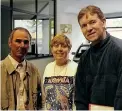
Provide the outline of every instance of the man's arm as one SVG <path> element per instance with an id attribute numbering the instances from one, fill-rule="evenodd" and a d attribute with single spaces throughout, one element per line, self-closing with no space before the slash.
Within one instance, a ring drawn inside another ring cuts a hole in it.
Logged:
<path id="1" fill-rule="evenodd" d="M 9 106 L 8 97 L 8 92 L 7 94 L 8 91 L 6 85 L 7 87 L 8 82 L 6 82 L 7 80 L 6 81 L 7 77 L 7 75 L 6 77 L 7 73 L 6 68 L 4 63 L 2 62 L 4 61 L 0 62 L 1 74 L 0 72 L 1 80 L 1 96 L 0 101 L 1 99 L 0 104 L 0 110 L 8 110 Z"/>
<path id="2" fill-rule="evenodd" d="M 44 91 L 43 80 L 42 81 L 43 77 L 42 79 L 38 73 L 38 88 L 37 89 L 40 93 L 38 94 L 42 94 L 37 96 L 41 96 L 41 102 L 39 102 L 39 99 L 38 97 L 37 99 L 39 103 L 38 102 L 38 107 L 39 105 L 43 107 L 41 108 L 44 109 L 45 103 L 45 95 Z M 40 105 L 40 103 L 41 103 L 41 104 Z"/>
<path id="3" fill-rule="evenodd" d="M 114 109 L 117 110 L 122 110 L 122 74 L 118 85 L 118 86 L 115 99 L 114 104 Z"/>
<path id="4" fill-rule="evenodd" d="M 119 80 L 117 90 L 116 92 L 116 95 L 114 103 L 114 109 L 117 110 L 122 110 L 122 50 L 120 54 L 119 53 L 120 57 L 118 61 L 118 82 Z"/>
<path id="5" fill-rule="evenodd" d="M 77 73 L 76 73 L 75 88 L 75 100 L 76 110 L 88 110 L 88 101 L 87 97 L 86 84 L 86 80 L 85 73 L 84 75 L 82 70 L 83 66 L 83 61 L 82 56 L 78 65 Z"/>

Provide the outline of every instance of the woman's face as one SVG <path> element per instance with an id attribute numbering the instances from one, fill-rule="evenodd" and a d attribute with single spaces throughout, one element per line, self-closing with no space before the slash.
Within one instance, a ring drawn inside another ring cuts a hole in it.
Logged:
<path id="1" fill-rule="evenodd" d="M 70 50 L 67 45 L 66 43 L 56 43 L 52 46 L 51 51 L 52 49 L 52 53 L 54 57 L 54 60 L 55 58 L 56 62 L 60 63 L 64 64 L 63 63 L 67 62 L 68 58 L 68 57 Z"/>

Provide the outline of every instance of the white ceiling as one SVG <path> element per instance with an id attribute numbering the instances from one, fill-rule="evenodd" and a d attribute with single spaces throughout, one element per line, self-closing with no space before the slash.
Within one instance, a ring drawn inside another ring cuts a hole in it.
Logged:
<path id="1" fill-rule="evenodd" d="M 60 0 L 60 3 L 63 4 L 64 4 L 62 8 L 64 9 L 64 12 L 69 13 L 73 13 L 77 14 L 81 8 L 82 8 L 88 5 L 95 5 L 101 8 L 101 9 L 105 14 L 110 13 L 118 12 L 122 12 L 122 0 Z"/>
<path id="2" fill-rule="evenodd" d="M 88 5 L 95 5 L 101 8 L 102 11 L 106 14 L 113 13 L 117 13 L 122 15 L 122 0 L 57 0 L 57 2 L 59 7 L 58 8 L 60 7 L 60 11 L 66 13 L 79 14 L 77 13 L 81 10 L 80 9 Z M 35 6 L 34 1 L 36 0 L 13 0 L 13 4 L 15 8 L 22 9 L 26 9 L 28 10 L 26 11 L 35 12 Z M 43 18 L 44 14 L 46 18 L 47 17 L 51 15 L 52 16 L 54 15 L 53 10 L 53 8 L 50 8 L 52 7 L 54 6 L 52 5 L 54 4 L 50 4 L 50 7 L 49 9 L 49 3 L 40 13 Z M 44 5 L 48 2 L 53 0 L 37 0 L 39 1 L 38 4 L 38 12 Z M 11 1 L 7 0 L 2 0 L 2 4 L 6 4 Z"/>
<path id="3" fill-rule="evenodd" d="M 101 8 L 104 13 L 111 13 L 118 12 L 122 12 L 122 0 L 57 0 L 57 2 L 61 1 L 59 2 L 64 5 L 63 6 L 62 8 L 65 10 L 66 13 L 78 13 L 80 9 L 84 7 L 84 6 L 91 5 L 95 5 Z M 18 5 L 22 7 L 24 5 L 29 4 L 27 5 L 32 4 L 34 4 L 35 0 L 13 0 L 13 3 L 17 5 L 18 7 Z M 53 1 L 51 0 L 38 0 L 39 4 L 38 6 L 38 7 L 42 7 L 40 6 L 39 5 L 40 5 L 45 2 Z M 10 2 L 10 0 L 1 0 L 2 5 L 3 4 L 6 4 Z"/>

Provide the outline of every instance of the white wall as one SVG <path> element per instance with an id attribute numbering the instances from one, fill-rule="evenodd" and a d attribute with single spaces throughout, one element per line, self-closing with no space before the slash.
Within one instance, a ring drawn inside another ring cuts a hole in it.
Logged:
<path id="1" fill-rule="evenodd" d="M 28 60 L 35 65 L 38 69 L 41 75 L 43 76 L 44 71 L 47 64 L 55 60 L 51 57 L 47 58 L 44 58 L 32 60 Z"/>
<path id="2" fill-rule="evenodd" d="M 60 24 L 72 24 L 72 33 L 67 35 L 71 39 L 72 43 L 73 46 L 71 51 L 74 52 L 77 48 L 82 42 L 86 42 L 86 40 L 82 34 L 82 33 L 79 26 L 77 19 L 77 16 L 81 8 L 82 8 L 88 5 L 95 5 L 101 8 L 101 9 L 105 15 L 107 17 L 111 17 L 122 16 L 122 0 L 116 0 L 118 1 L 112 0 L 101 0 L 103 1 L 99 0 L 57 0 L 57 14 L 56 12 L 57 16 L 56 18 L 57 20 L 57 25 L 56 23 L 57 29 L 57 33 L 60 33 Z"/>
<path id="3" fill-rule="evenodd" d="M 69 13 L 65 12 L 66 7 L 68 7 L 68 6 L 67 2 L 61 0 L 57 0 L 57 19 L 56 17 L 57 21 L 57 33 L 61 33 L 60 28 L 60 24 L 72 24 L 72 33 L 70 34 L 66 34 L 70 39 L 72 43 L 72 47 L 71 52 L 72 52 L 76 51 L 78 47 L 82 42 L 86 41 L 86 40 L 82 34 L 82 33 L 79 26 L 77 19 L 77 14 L 73 13 Z"/>

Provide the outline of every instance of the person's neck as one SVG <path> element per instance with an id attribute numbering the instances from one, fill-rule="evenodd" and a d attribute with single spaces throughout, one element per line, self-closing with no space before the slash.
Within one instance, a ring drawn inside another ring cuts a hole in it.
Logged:
<path id="1" fill-rule="evenodd" d="M 93 46 L 99 43 L 106 38 L 106 32 L 105 30 L 102 36 L 99 40 L 92 42 L 92 44 Z"/>
<path id="2" fill-rule="evenodd" d="M 56 65 L 61 66 L 66 65 L 68 62 L 68 60 L 64 61 L 56 61 Z"/>
<path id="3" fill-rule="evenodd" d="M 9 55 L 19 63 L 23 62 L 24 60 L 24 58 L 19 58 L 12 56 L 12 54 Z"/>

